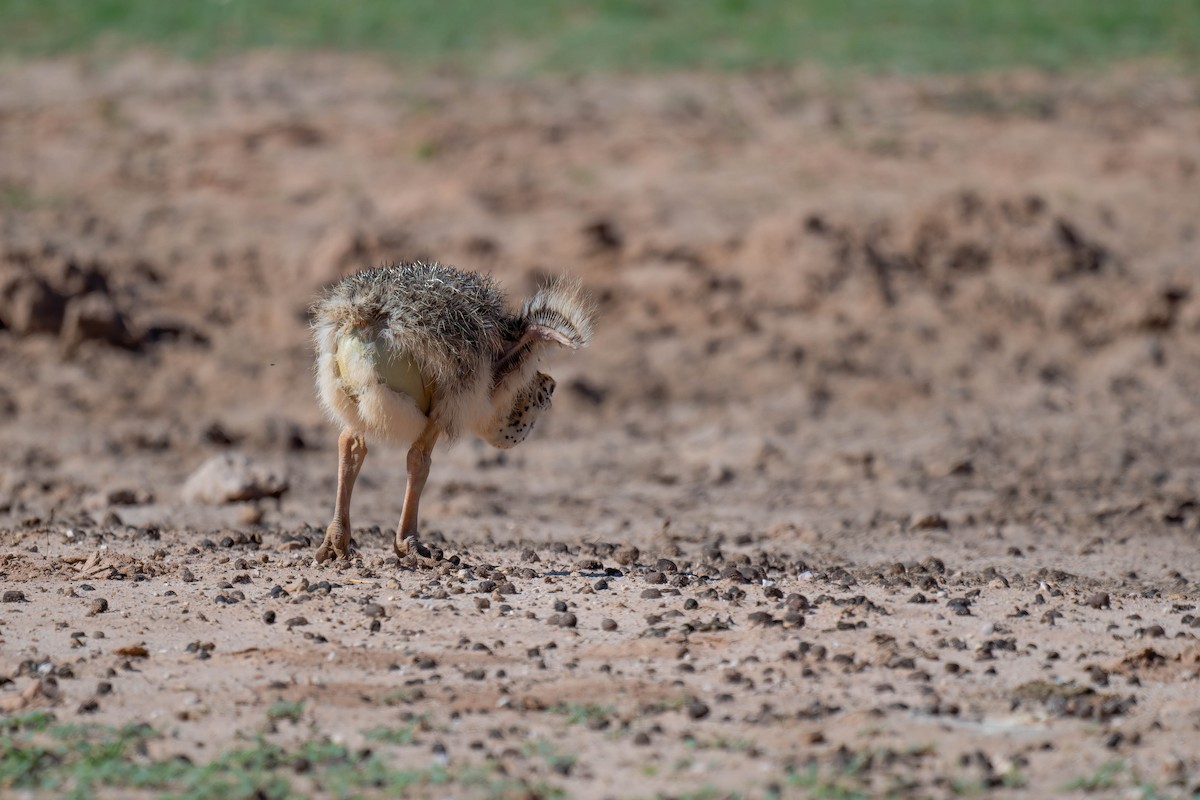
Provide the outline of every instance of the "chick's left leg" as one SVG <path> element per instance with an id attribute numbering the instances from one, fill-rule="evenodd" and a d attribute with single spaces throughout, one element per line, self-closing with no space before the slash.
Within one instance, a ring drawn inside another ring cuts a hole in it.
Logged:
<path id="1" fill-rule="evenodd" d="M 364 461 L 368 450 L 364 437 L 346 427 L 339 436 L 338 482 L 333 518 L 315 557 L 317 563 L 336 558 L 345 559 L 350 556 L 351 530 L 349 515 L 350 502 L 354 484 Z"/>

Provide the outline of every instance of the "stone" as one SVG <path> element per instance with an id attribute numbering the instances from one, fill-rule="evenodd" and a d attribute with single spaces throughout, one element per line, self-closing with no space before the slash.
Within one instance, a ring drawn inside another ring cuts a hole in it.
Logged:
<path id="1" fill-rule="evenodd" d="M 115 346 L 130 349 L 135 348 L 138 342 L 131 332 L 124 315 L 118 308 L 110 296 L 97 292 L 71 298 L 68 302 L 62 320 L 61 337 L 65 347 L 73 348 L 85 341 L 98 341 Z"/>
<path id="2" fill-rule="evenodd" d="M 38 333 L 58 333 L 62 327 L 67 298 L 53 289 L 43 278 L 28 274 L 20 274 L 12 276 L 7 276 L 0 288 L 0 323 L 20 336 Z"/>
<path id="3" fill-rule="evenodd" d="M 212 457 L 198 468 L 187 480 L 182 489 L 183 500 L 188 503 L 216 505 L 251 501 L 263 498 L 279 498 L 290 489 L 288 479 L 282 473 L 243 454 L 235 452 L 225 452 Z"/>

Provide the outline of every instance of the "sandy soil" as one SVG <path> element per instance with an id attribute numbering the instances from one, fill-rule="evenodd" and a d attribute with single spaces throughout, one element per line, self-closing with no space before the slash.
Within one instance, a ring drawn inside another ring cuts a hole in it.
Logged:
<path id="1" fill-rule="evenodd" d="M 202 67 L 141 55 L 112 62 L 57 60 L 0 70 L 0 587 L 0 668 L 4 707 L 49 708 L 63 721 L 154 725 L 156 753 L 202 760 L 257 733 L 283 743 L 323 737 L 358 745 L 377 726 L 415 725 L 415 736 L 385 749 L 398 764 L 498 764 L 514 782 L 583 798 L 670 796 L 1079 795 L 1188 796 L 1200 790 L 1200 82 L 1147 66 L 1091 79 L 1018 75 L 969 79 L 833 81 L 807 75 L 554 80 L 523 84 L 400 75 L 377 63 L 341 58 L 256 56 Z M 516 298 L 547 273 L 578 273 L 602 300 L 603 320 L 592 349 L 558 361 L 555 411 L 530 441 L 505 455 L 469 441 L 436 455 L 423 509 L 425 535 L 453 558 L 435 570 L 396 563 L 389 547 L 402 496 L 404 453 L 380 445 L 370 453 L 353 504 L 361 560 L 346 566 L 311 565 L 333 498 L 336 432 L 321 419 L 311 386 L 306 306 L 321 286 L 361 266 L 418 257 L 494 273 Z M 280 501 L 208 506 L 183 502 L 181 485 L 211 455 L 232 450 L 288 476 Z M 296 721 L 268 719 L 280 702 L 305 701 Z M 418 786 L 429 797 L 485 790 Z"/>

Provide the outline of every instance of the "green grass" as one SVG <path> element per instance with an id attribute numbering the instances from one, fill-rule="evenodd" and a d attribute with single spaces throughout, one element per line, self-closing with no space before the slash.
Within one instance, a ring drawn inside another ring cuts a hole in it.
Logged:
<path id="1" fill-rule="evenodd" d="M 26 187 L 11 182 L 0 180 L 0 210 L 30 211 L 37 206 L 37 201 Z"/>
<path id="2" fill-rule="evenodd" d="M 1091 775 L 1077 777 L 1065 784 L 1062 788 L 1068 791 L 1083 791 L 1087 792 L 1112 789 L 1117 783 L 1119 778 L 1126 769 L 1126 763 L 1122 760 L 1112 760 L 1102 765 Z"/>
<path id="3" fill-rule="evenodd" d="M 262 739 L 222 751 L 211 762 L 195 764 L 183 757 L 151 757 L 149 744 L 162 738 L 146 724 L 118 728 L 96 725 L 58 725 L 49 714 L 0 719 L 0 796 L 8 796 L 11 790 L 26 790 L 38 796 L 89 799 L 101 790 L 148 793 L 158 797 L 185 800 L 297 800 L 317 794 L 336 797 L 457 796 L 487 798 L 561 798 L 561 790 L 547 784 L 532 784 L 507 778 L 497 765 L 404 768 L 394 765 L 387 752 L 367 749 L 358 752 L 328 741 L 314 739 L 289 749 Z"/>
<path id="4" fill-rule="evenodd" d="M 1106 797 L 1115 789 L 1122 788 L 1125 796 L 1134 797 L 1143 800 L 1160 800 L 1170 794 L 1161 789 L 1153 783 L 1141 777 L 1135 769 L 1122 759 L 1115 759 L 1100 765 L 1092 774 L 1077 777 L 1059 787 L 1066 792 L 1082 792 L 1086 793 L 1103 792 Z"/>
<path id="5" fill-rule="evenodd" d="M 823 800 L 868 800 L 869 794 L 853 786 L 848 785 L 846 780 L 835 777 L 823 776 L 816 767 L 812 767 L 802 772 L 793 772 L 788 775 L 787 783 L 788 787 L 802 789 L 805 797 Z"/>
<path id="6" fill-rule="evenodd" d="M 579 725 L 585 724 L 592 720 L 601 721 L 611 716 L 616 710 L 614 706 L 589 703 L 582 704 L 574 703 L 560 703 L 549 709 L 550 712 L 565 715 L 569 723 Z"/>
<path id="7" fill-rule="evenodd" d="M 1200 46 L 1200 3 L 1195 0 L 704 0 L 511 0 L 176 0 L 0 0 L 0 52 L 21 56 L 93 50 L 118 51 L 130 45 L 153 45 L 185 56 L 206 58 L 255 48 L 328 49 L 384 53 L 412 67 L 456 67 L 467 71 L 560 72 L 772 68 L 811 63 L 834 69 L 912 72 L 965 72 L 1025 65 L 1050 69 L 1077 68 L 1131 58 L 1160 58 L 1196 65 Z"/>
<path id="8" fill-rule="evenodd" d="M 272 704 L 267 710 L 266 714 L 269 721 L 274 722 L 285 720 L 295 723 L 299 722 L 303 715 L 304 705 L 303 701 L 285 701 L 281 700 Z"/>
<path id="9" fill-rule="evenodd" d="M 373 741 L 406 746 L 412 744 L 416 739 L 416 730 L 414 726 L 407 725 L 400 727 L 377 727 L 367 731 L 365 735 L 368 740 Z"/>

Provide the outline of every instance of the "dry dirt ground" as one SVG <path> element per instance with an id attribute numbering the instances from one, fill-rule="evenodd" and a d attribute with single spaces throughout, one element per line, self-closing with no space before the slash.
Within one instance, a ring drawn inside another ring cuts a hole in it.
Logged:
<path id="1" fill-rule="evenodd" d="M 1200 79 L 1148 66 L 1098 76 L 835 80 L 814 76 L 595 78 L 515 82 L 407 75 L 354 58 L 256 56 L 201 66 L 144 55 L 112 61 L 57 60 L 0 67 L 0 586 L 0 707 L 18 715 L 50 710 L 60 723 L 151 726 L 134 759 L 201 763 L 254 743 L 280 747 L 272 773 L 302 795 L 372 793 L 369 769 L 407 770 L 412 796 L 726 797 L 824 796 L 1193 796 L 1200 777 Z M 445 550 L 440 568 L 397 563 L 389 539 L 400 510 L 404 453 L 372 449 L 352 509 L 361 559 L 345 565 L 312 565 L 334 494 L 336 432 L 321 419 L 311 384 L 306 305 L 322 286 L 356 268 L 415 257 L 491 272 L 517 297 L 548 273 L 579 274 L 601 299 L 603 318 L 592 348 L 558 361 L 556 409 L 528 443 L 505 454 L 467 440 L 436 456 L 422 511 L 425 537 Z M 204 460 L 234 451 L 287 475 L 282 498 L 219 507 L 184 503 L 180 486 Z M 305 742 L 332 746 L 331 764 L 297 754 Z M 334 766 L 362 780 L 335 784 Z"/>

